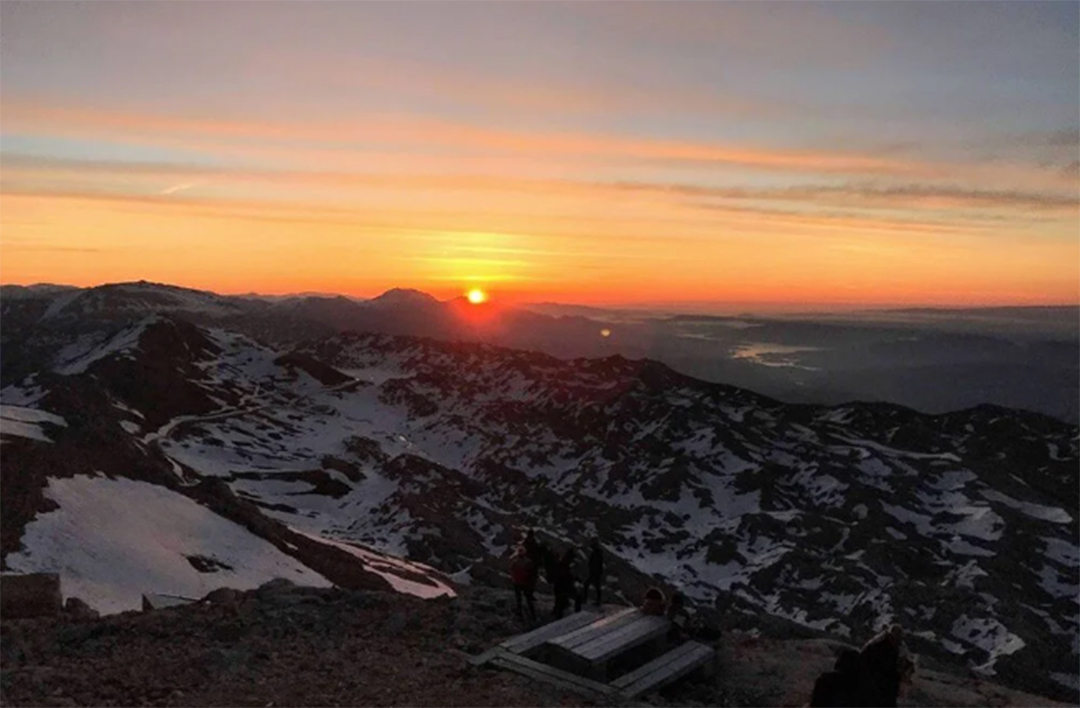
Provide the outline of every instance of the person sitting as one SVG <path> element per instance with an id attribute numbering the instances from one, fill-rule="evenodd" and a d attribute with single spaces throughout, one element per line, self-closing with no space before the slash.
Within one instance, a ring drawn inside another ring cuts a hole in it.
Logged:
<path id="1" fill-rule="evenodd" d="M 651 587 L 645 592 L 644 601 L 640 608 L 643 614 L 649 615 L 662 616 L 665 614 L 666 606 L 664 594 L 659 588 Z"/>

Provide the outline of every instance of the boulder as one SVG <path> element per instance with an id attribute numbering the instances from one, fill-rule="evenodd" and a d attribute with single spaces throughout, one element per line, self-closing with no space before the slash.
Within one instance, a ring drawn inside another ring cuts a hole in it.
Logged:
<path id="1" fill-rule="evenodd" d="M 144 593 L 142 596 L 142 611 L 147 611 L 169 607 L 191 604 L 197 601 L 195 598 L 190 598 L 181 596 L 158 593 Z"/>
<path id="2" fill-rule="evenodd" d="M 287 593 L 296 590 L 298 586 L 289 580 L 281 577 L 277 577 L 264 583 L 258 587 L 256 591 L 257 595 L 261 597 L 281 592 Z"/>
<path id="3" fill-rule="evenodd" d="M 30 574 L 0 574 L 0 616 L 6 619 L 17 619 L 46 616 L 58 616 L 63 609 L 59 575 L 55 573 L 34 573 Z"/>
<path id="4" fill-rule="evenodd" d="M 65 601 L 64 608 L 64 614 L 74 619 L 95 619 L 100 616 L 99 612 L 91 607 L 84 601 L 77 597 L 70 597 Z"/>

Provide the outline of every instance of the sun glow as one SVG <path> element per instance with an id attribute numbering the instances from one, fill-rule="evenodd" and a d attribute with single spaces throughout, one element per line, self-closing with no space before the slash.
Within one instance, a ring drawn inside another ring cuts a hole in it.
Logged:
<path id="1" fill-rule="evenodd" d="M 473 289 L 468 292 L 466 296 L 469 302 L 475 305 L 477 304 L 481 304 L 487 301 L 488 297 L 486 293 L 479 289 Z"/>

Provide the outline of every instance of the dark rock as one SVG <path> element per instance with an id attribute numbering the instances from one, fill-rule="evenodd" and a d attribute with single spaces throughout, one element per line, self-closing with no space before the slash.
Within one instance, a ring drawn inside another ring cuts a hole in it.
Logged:
<path id="1" fill-rule="evenodd" d="M 54 617 L 59 615 L 62 609 L 62 600 L 59 575 L 55 573 L 34 573 L 32 574 L 5 574 L 0 577 L 0 615 L 7 619 L 16 619 L 46 616 Z"/>
<path id="2" fill-rule="evenodd" d="M 273 594 L 283 592 L 290 592 L 294 590 L 299 586 L 287 579 L 278 577 L 262 584 L 255 591 L 260 599 Z"/>
<path id="3" fill-rule="evenodd" d="M 405 629 L 408 623 L 408 618 L 406 614 L 402 612 L 395 612 L 384 622 L 382 630 L 388 635 L 393 636 L 400 635 Z"/>
<path id="4" fill-rule="evenodd" d="M 69 597 L 66 601 L 64 607 L 64 614 L 69 617 L 75 619 L 97 619 L 101 614 L 81 599 L 76 597 Z"/>

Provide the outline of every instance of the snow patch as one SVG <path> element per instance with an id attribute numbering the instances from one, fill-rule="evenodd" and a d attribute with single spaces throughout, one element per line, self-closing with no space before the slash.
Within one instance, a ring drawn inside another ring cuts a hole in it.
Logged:
<path id="1" fill-rule="evenodd" d="M 1064 510 L 1057 507 L 1051 507 L 1033 503 L 1020 501 L 994 490 L 980 490 L 981 495 L 991 501 L 996 501 L 1019 511 L 1027 516 L 1052 523 L 1065 524 L 1071 523 L 1074 519 Z"/>
<path id="2" fill-rule="evenodd" d="M 52 439 L 47 436 L 41 424 L 48 424 L 67 427 L 67 423 L 62 417 L 43 410 L 10 405 L 0 405 L 0 434 L 16 437 L 28 438 L 44 442 L 51 443 Z"/>
<path id="3" fill-rule="evenodd" d="M 22 572 L 58 572 L 65 596 L 77 596 L 104 614 L 140 609 L 142 592 L 155 592 L 200 598 L 218 586 L 249 590 L 279 576 L 301 585 L 331 587 L 328 580 L 236 523 L 219 516 L 185 496 L 157 485 L 121 478 L 79 476 L 64 479 L 50 479 L 44 495 L 59 504 L 60 509 L 39 515 L 25 527 L 22 550 L 7 557 L 9 568 Z M 228 567 L 212 573 L 199 573 L 184 556 L 207 556 Z"/>

